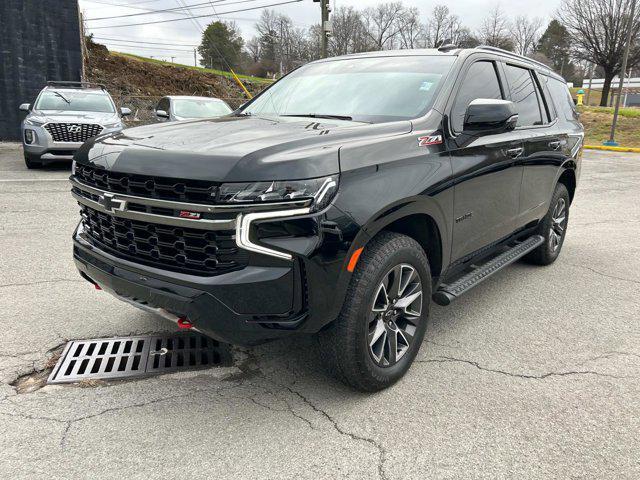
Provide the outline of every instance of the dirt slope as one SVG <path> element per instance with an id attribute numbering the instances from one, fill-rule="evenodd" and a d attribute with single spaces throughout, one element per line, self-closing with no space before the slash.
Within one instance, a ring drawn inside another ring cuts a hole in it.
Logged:
<path id="1" fill-rule="evenodd" d="M 105 46 L 88 41 L 88 58 L 85 67 L 87 80 L 105 84 L 114 98 L 121 97 L 125 99 L 132 97 L 160 97 L 166 95 L 201 95 L 222 98 L 233 104 L 242 103 L 247 97 L 236 82 L 225 72 L 213 73 L 205 69 L 173 65 L 169 63 L 111 52 Z M 243 77 L 243 82 L 254 95 L 270 83 L 263 79 Z"/>

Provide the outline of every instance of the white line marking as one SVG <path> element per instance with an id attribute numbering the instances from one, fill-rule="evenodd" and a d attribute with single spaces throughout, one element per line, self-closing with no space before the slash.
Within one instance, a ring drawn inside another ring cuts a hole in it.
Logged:
<path id="1" fill-rule="evenodd" d="M 32 179 L 4 179 L 0 180 L 0 183 L 6 183 L 33 182 L 68 182 L 69 180 L 68 178 L 64 178 L 56 179 L 58 178 L 50 179 L 45 179 L 36 178 Z"/>

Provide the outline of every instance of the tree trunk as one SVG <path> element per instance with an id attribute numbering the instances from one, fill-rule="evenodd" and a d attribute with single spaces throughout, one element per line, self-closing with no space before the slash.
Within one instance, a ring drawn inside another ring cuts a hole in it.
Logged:
<path id="1" fill-rule="evenodd" d="M 609 95 L 612 81 L 614 76 L 614 72 L 606 72 L 605 70 L 605 75 L 602 93 L 600 104 L 601 107 L 606 107 L 608 104 L 607 100 L 608 100 Z"/>

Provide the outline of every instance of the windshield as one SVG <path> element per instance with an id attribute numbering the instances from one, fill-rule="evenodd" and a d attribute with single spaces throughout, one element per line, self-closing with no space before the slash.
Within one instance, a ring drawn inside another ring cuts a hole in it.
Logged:
<path id="1" fill-rule="evenodd" d="M 111 113 L 115 112 L 113 104 L 109 96 L 104 93 L 92 93 L 80 91 L 75 91 L 63 90 L 59 91 L 55 90 L 45 90 L 39 97 L 35 106 L 35 110 L 56 110 L 75 111 L 90 112 Z"/>
<path id="2" fill-rule="evenodd" d="M 306 65 L 283 78 L 246 107 L 242 113 L 269 116 L 288 116 L 305 115 L 349 117 L 355 121 L 380 122 L 415 118 L 425 113 L 434 101 L 436 91 L 455 60 L 454 56 L 403 56 L 394 57 L 360 58 L 325 62 Z"/>
<path id="3" fill-rule="evenodd" d="M 218 100 L 198 99 L 173 99 L 173 109 L 176 116 L 188 118 L 196 118 L 219 117 L 231 113 L 232 109 L 223 102 Z"/>

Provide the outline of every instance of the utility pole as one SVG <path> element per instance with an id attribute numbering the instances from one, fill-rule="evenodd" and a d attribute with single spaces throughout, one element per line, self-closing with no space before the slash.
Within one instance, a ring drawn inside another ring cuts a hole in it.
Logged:
<path id="1" fill-rule="evenodd" d="M 197 67 L 197 57 L 196 50 L 195 47 L 193 51 L 194 57 L 194 66 Z"/>
<path id="2" fill-rule="evenodd" d="M 329 3 L 330 0 L 312 0 L 316 3 L 321 3 L 321 29 L 322 37 L 321 54 L 322 58 L 326 58 L 328 55 L 328 39 L 332 32 L 332 26 L 329 20 L 329 16 L 331 9 Z"/>
<path id="3" fill-rule="evenodd" d="M 590 96 L 592 85 L 593 76 L 594 74 L 595 64 L 591 64 L 591 67 L 589 73 L 589 81 L 587 93 L 585 102 L 586 106 L 589 106 Z"/>
<path id="4" fill-rule="evenodd" d="M 171 63 L 174 63 L 174 59 L 177 57 L 174 56 L 169 57 L 171 58 Z"/>
<path id="5" fill-rule="evenodd" d="M 618 93 L 616 100 L 613 119 L 611 127 L 610 139 L 603 144 L 617 147 L 618 143 L 615 140 L 615 133 L 619 111 L 621 95 L 624 84 L 624 79 L 626 72 L 628 59 L 632 38 L 632 34 L 634 27 L 636 0 L 632 0 L 630 14 L 628 18 L 626 44 L 621 69 Z"/>

